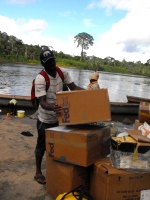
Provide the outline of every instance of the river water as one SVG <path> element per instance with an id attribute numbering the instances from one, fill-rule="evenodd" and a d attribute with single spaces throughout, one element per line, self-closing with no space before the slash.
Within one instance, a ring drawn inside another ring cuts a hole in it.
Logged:
<path id="1" fill-rule="evenodd" d="M 150 98 L 149 85 L 150 87 L 150 78 L 146 78 L 141 76 L 135 76 L 123 75 L 119 74 L 105 73 L 100 71 L 99 84 L 101 88 L 107 88 L 108 90 L 109 98 L 111 102 L 127 102 L 127 100 L 126 95 L 137 96 L 139 97 Z M 41 66 L 32 65 L 14 64 L 0 64 L 0 94 L 4 94 L 21 95 L 27 96 L 30 95 L 31 85 L 32 85 L 32 81 L 43 67 Z M 70 68 L 65 68 L 70 74 L 72 78 L 76 85 L 80 86 L 86 89 L 86 88 L 89 83 L 89 78 L 90 74 L 94 71 L 86 70 L 82 70 Z"/>

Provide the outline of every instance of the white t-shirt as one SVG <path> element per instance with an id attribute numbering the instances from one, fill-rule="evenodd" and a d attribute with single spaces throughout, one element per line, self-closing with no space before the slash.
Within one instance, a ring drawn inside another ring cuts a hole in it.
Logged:
<path id="1" fill-rule="evenodd" d="M 45 78 L 40 74 L 38 74 L 35 80 L 35 96 L 38 97 L 46 95 L 46 99 L 47 103 L 56 103 L 56 93 L 60 91 L 62 91 L 63 87 L 63 82 L 57 71 L 56 76 L 55 78 L 54 78 L 47 73 L 50 79 L 50 85 L 46 93 L 46 85 Z M 49 111 L 42 108 L 40 104 L 38 110 L 38 117 L 40 121 L 44 123 L 48 123 L 53 124 L 51 123 L 56 123 L 58 120 L 56 113 L 53 111 Z M 65 84 L 69 84 L 73 82 L 68 72 L 65 70 L 61 68 L 62 73 L 63 71 L 64 78 L 64 82 Z"/>

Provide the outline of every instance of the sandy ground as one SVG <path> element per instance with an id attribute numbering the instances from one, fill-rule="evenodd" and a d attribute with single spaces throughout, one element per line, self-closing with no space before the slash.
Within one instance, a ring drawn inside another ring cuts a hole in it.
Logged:
<path id="1" fill-rule="evenodd" d="M 26 116 L 24 118 L 20 118 L 12 116 L 10 118 L 6 118 L 4 115 L 0 115 L 0 144 L 1 142 L 0 149 L 0 199 L 3 200 L 54 200 L 50 195 L 46 193 L 46 186 L 39 184 L 34 180 L 35 168 L 34 150 L 36 143 L 37 134 L 36 129 L 36 119 L 31 119 Z M 20 133 L 24 131 L 28 131 L 34 135 L 30 137 L 25 136 Z M 44 157 L 42 169 L 44 176 L 46 172 L 45 165 L 45 159 Z"/>
<path id="2" fill-rule="evenodd" d="M 46 193 L 46 186 L 39 184 L 34 180 L 35 168 L 34 150 L 35 148 L 37 136 L 36 125 L 36 119 L 32 119 L 27 116 L 20 118 L 13 116 L 7 119 L 6 115 L 0 115 L 0 174 L 0 200 L 54 200 L 50 195 Z M 125 127 L 130 129 L 134 129 L 134 124 L 130 126 L 126 126 L 119 123 L 115 122 L 115 124 L 118 128 L 118 132 L 123 132 Z M 46 161 L 44 156 L 43 164 L 42 166 L 43 176 L 46 172 Z M 25 136 L 20 133 L 24 131 L 28 131 L 34 135 L 30 137 Z M 29 115 L 32 116 L 34 115 Z"/>

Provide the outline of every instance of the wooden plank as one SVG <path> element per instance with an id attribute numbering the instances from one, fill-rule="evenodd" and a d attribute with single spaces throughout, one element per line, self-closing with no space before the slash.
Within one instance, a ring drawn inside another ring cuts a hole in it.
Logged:
<path id="1" fill-rule="evenodd" d="M 133 96 L 128 96 L 127 94 L 126 98 L 127 97 L 128 102 L 136 103 L 145 102 L 150 102 L 150 99 L 146 98 L 139 97 Z"/>

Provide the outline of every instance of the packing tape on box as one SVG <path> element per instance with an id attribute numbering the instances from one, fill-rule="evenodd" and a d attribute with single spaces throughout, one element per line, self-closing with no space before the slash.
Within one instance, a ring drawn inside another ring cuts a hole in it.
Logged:
<path id="1" fill-rule="evenodd" d="M 92 141 L 88 143 L 84 142 L 86 143 L 77 142 L 73 141 L 74 142 L 71 141 L 58 139 L 50 138 L 46 138 L 46 142 L 48 143 L 61 144 L 68 146 L 71 146 L 83 148 L 90 148 L 96 145 L 100 145 L 100 143 L 98 143 L 98 140 L 94 141 Z M 102 141 L 101 144 L 103 144 Z"/>
<path id="2" fill-rule="evenodd" d="M 131 142 L 135 142 L 136 143 L 136 147 L 133 153 L 133 159 L 134 161 L 138 160 L 138 149 L 141 143 L 136 141 L 136 140 L 129 136 L 125 136 L 121 137 L 115 138 L 115 140 L 118 144 L 119 145 L 123 142 L 127 142 L 125 141 Z M 114 138 L 113 136 L 112 138 Z"/>
<path id="3" fill-rule="evenodd" d="M 135 149 L 135 150 L 133 154 L 133 159 L 134 161 L 138 160 L 138 148 L 140 144 L 139 143 L 138 141 Z"/>

